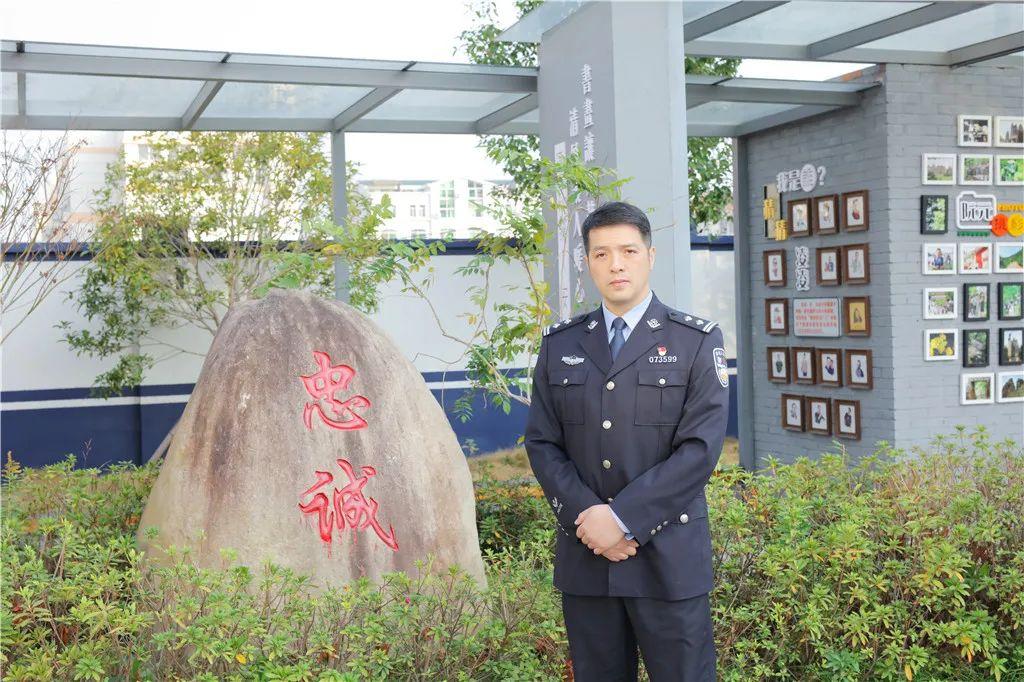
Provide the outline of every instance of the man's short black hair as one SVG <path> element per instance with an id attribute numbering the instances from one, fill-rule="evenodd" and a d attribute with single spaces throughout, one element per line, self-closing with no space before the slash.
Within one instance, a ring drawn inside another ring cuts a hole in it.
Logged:
<path id="1" fill-rule="evenodd" d="M 594 229 L 611 225 L 627 224 L 635 226 L 639 230 L 646 247 L 651 247 L 651 228 L 648 218 L 642 210 L 635 206 L 626 202 L 615 201 L 603 204 L 588 215 L 581 228 L 585 251 L 589 253 L 589 232 Z"/>

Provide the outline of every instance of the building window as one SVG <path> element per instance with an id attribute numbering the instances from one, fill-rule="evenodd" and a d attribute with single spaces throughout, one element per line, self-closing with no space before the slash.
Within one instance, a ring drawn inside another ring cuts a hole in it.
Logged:
<path id="1" fill-rule="evenodd" d="M 482 204 L 484 197 L 483 184 L 475 181 L 468 181 L 468 194 L 470 202 L 473 208 L 473 212 L 474 216 L 479 217 L 483 215 L 484 211 L 483 207 L 475 204 Z"/>
<path id="2" fill-rule="evenodd" d="M 380 234 L 383 239 L 387 239 L 392 240 L 396 238 L 396 231 L 393 229 L 386 229 L 382 230 Z"/>
<path id="3" fill-rule="evenodd" d="M 453 218 L 455 215 L 455 205 L 454 182 L 450 181 L 441 185 L 440 194 L 440 218 Z"/>
<path id="4" fill-rule="evenodd" d="M 416 212 L 417 207 L 414 205 L 410 205 L 409 208 L 409 213 L 410 217 L 416 217 L 417 213 Z"/>
<path id="5" fill-rule="evenodd" d="M 441 230 L 441 238 L 455 238 L 455 230 L 452 228 L 445 228 Z"/>
<path id="6" fill-rule="evenodd" d="M 415 228 L 411 230 L 411 239 L 423 239 L 427 238 L 427 230 L 422 228 Z"/>
<path id="7" fill-rule="evenodd" d="M 426 215 L 426 206 L 424 205 L 419 205 L 418 208 L 418 216 L 421 217 L 425 217 Z"/>

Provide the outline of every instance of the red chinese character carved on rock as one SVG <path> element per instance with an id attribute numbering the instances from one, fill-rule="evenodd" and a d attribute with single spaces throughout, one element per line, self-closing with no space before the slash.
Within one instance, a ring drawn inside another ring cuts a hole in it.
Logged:
<path id="1" fill-rule="evenodd" d="M 326 353 L 314 350 L 313 354 L 320 370 L 309 376 L 300 376 L 307 391 L 314 401 L 305 404 L 303 417 L 306 428 L 312 430 L 312 417 L 314 412 L 318 413 L 322 421 L 329 427 L 340 430 L 356 430 L 367 427 L 367 421 L 355 412 L 356 408 L 370 408 L 371 402 L 360 394 L 343 401 L 334 398 L 337 391 L 347 389 L 356 372 L 353 368 L 343 364 L 332 366 L 330 356 Z M 325 402 L 336 418 L 329 417 L 324 410 Z"/>
<path id="2" fill-rule="evenodd" d="M 378 503 L 372 498 L 366 498 L 362 492 L 370 477 L 377 475 L 375 468 L 370 466 L 361 467 L 363 475 L 357 478 L 351 464 L 346 459 L 338 459 L 337 463 L 348 476 L 349 482 L 343 489 L 335 488 L 331 501 L 324 492 L 315 492 L 320 488 L 333 482 L 333 475 L 328 472 L 316 471 L 317 483 L 302 493 L 301 497 L 316 493 L 308 504 L 299 503 L 299 509 L 306 514 L 318 513 L 318 528 L 321 540 L 331 544 L 335 525 L 339 531 L 343 531 L 347 525 L 354 532 L 371 526 L 380 539 L 394 551 L 398 551 L 398 543 L 392 525 L 386 533 L 376 518 Z"/>

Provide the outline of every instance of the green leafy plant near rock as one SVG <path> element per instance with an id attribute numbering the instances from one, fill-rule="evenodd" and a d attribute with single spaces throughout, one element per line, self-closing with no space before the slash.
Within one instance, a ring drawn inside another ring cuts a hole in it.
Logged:
<path id="1" fill-rule="evenodd" d="M 4 567 L 0 592 L 0 659 L 5 679 L 150 680 L 511 680 L 562 679 L 570 665 L 558 595 L 550 581 L 553 523 L 538 486 L 530 478 L 499 483 L 485 475 L 475 488 L 479 531 L 488 569 L 489 587 L 483 592 L 458 571 L 416 576 L 393 574 L 379 587 L 362 580 L 318 594 L 306 579 L 280 567 L 242 567 L 226 551 L 220 570 L 198 570 L 182 555 L 167 567 L 150 570 L 136 549 L 134 532 L 156 468 L 75 469 L 71 461 L 39 470 L 23 471 L 12 461 L 6 467 L 0 555 Z M 1024 676 L 1024 456 L 1020 443 L 992 441 L 980 430 L 938 438 L 929 450 L 906 454 L 881 443 L 875 456 L 853 464 L 840 453 L 771 467 L 757 476 L 732 467 L 717 471 L 708 488 L 717 586 L 712 594 L 720 677 L 726 680 L 1022 680 Z"/>

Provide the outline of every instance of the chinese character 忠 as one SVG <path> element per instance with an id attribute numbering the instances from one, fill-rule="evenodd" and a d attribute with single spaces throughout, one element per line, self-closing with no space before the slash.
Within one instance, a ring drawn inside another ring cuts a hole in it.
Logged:
<path id="1" fill-rule="evenodd" d="M 324 423 L 331 428 L 342 430 L 355 430 L 367 427 L 367 421 L 355 412 L 355 408 L 370 408 L 371 402 L 360 394 L 343 401 L 334 398 L 337 391 L 347 389 L 356 372 L 353 368 L 343 364 L 332 366 L 330 356 L 326 353 L 314 350 L 313 354 L 319 366 L 319 371 L 311 375 L 300 377 L 308 393 L 315 400 L 305 404 L 303 417 L 306 428 L 312 430 L 312 415 L 316 411 Z M 323 403 L 327 404 L 336 418 L 329 417 L 325 412 Z"/>
<path id="2" fill-rule="evenodd" d="M 322 487 L 333 482 L 333 476 L 330 472 L 316 471 L 317 483 L 300 495 L 299 509 L 306 514 L 317 513 L 319 535 L 324 542 L 332 543 L 334 527 L 339 531 L 344 531 L 347 525 L 354 532 L 371 526 L 382 541 L 394 551 L 398 551 L 398 543 L 392 526 L 385 532 L 376 517 L 378 506 L 377 500 L 363 496 L 363 489 L 371 477 L 376 475 L 375 467 L 361 466 L 363 476 L 357 477 L 352 466 L 346 459 L 338 459 L 337 462 L 349 478 L 349 483 L 343 488 L 334 488 L 333 499 L 329 500 L 325 492 L 316 492 Z M 303 504 L 301 498 L 316 493 L 308 504 Z"/>

